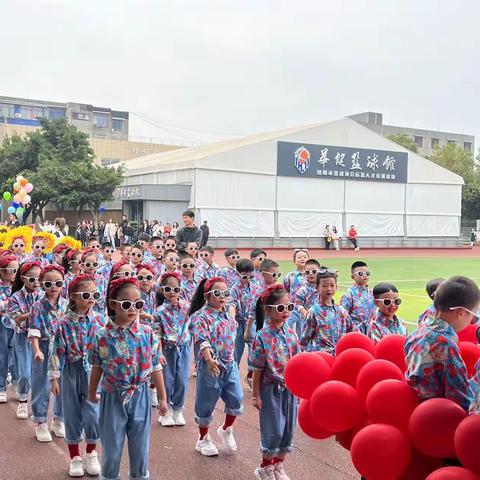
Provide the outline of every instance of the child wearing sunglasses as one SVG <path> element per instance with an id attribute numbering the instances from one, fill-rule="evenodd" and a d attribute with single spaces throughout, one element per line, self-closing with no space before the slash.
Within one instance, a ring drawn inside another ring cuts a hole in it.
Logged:
<path id="1" fill-rule="evenodd" d="M 153 290 L 155 277 L 154 270 L 150 265 L 144 264 L 139 264 L 136 268 L 137 273 L 136 277 L 138 281 L 141 292 L 141 297 L 144 302 L 144 307 L 139 316 L 141 322 L 151 326 L 153 321 L 156 301 L 156 295 Z"/>
<path id="2" fill-rule="evenodd" d="M 95 312 L 104 318 L 106 315 L 106 301 L 105 297 L 108 284 L 107 280 L 102 276 L 97 273 L 97 269 L 99 266 L 98 255 L 96 251 L 91 249 L 85 249 L 81 259 L 81 265 L 84 273 L 90 275 L 95 279 L 95 283 L 97 287 L 97 291 L 100 293 L 100 297 L 93 307 Z"/>
<path id="3" fill-rule="evenodd" d="M 401 303 L 401 298 L 399 297 L 398 290 L 393 284 L 385 283 L 380 283 L 375 286 L 373 290 L 373 294 L 377 308 L 368 325 L 367 334 L 376 345 L 384 336 L 395 334 L 407 336 L 407 329 L 405 324 L 402 320 L 398 318 L 396 314 Z"/>
<path id="4" fill-rule="evenodd" d="M 130 254 L 130 262 L 134 268 L 143 262 L 144 255 L 144 251 L 143 247 L 139 244 L 135 244 L 132 248 Z"/>
<path id="5" fill-rule="evenodd" d="M 219 269 L 218 265 L 213 262 L 214 253 L 215 253 L 212 247 L 207 245 L 200 248 L 199 254 L 200 260 L 200 266 L 195 273 L 195 277 L 198 282 L 205 278 L 211 278 L 219 275 Z"/>
<path id="6" fill-rule="evenodd" d="M 305 279 L 304 272 L 306 264 L 309 258 L 308 250 L 304 249 L 295 249 L 293 255 L 293 261 L 297 269 L 291 272 L 290 272 L 285 276 L 284 281 L 284 286 L 291 296 L 292 299 L 295 298 L 298 289 L 305 285 Z"/>
<path id="7" fill-rule="evenodd" d="M 133 278 L 136 276 L 136 272 L 133 268 L 129 261 L 122 260 L 116 263 L 112 267 L 110 278 L 110 282 L 115 279 L 128 278 Z"/>
<path id="8" fill-rule="evenodd" d="M 164 273 L 160 279 L 160 287 L 157 296 L 158 307 L 155 311 L 153 326 L 154 330 L 161 341 L 162 352 L 166 360 L 163 372 L 169 409 L 166 415 L 159 418 L 159 422 L 163 427 L 184 426 L 186 422 L 183 414 L 184 406 L 188 388 L 190 368 L 191 348 L 190 321 L 189 312 L 190 304 L 181 297 L 181 275 L 176 273 Z"/>
<path id="9" fill-rule="evenodd" d="M 405 345 L 405 349 L 407 368 L 405 375 L 407 382 L 416 392 L 420 399 L 424 400 L 432 398 L 446 398 L 455 402 L 467 411 L 474 398 L 472 388 L 478 384 L 474 381 L 469 383 L 465 364 L 461 356 L 458 344 L 458 333 L 472 323 L 477 321 L 476 312 L 480 305 L 480 290 L 474 281 L 466 277 L 459 276 L 446 279 L 437 289 L 434 297 L 435 317 L 430 317 L 409 336 Z"/>
<path id="10" fill-rule="evenodd" d="M 428 308 L 419 316 L 418 321 L 419 326 L 430 317 L 435 317 L 436 315 L 435 309 L 433 304 L 435 293 L 439 286 L 446 279 L 442 278 L 436 278 L 429 281 L 426 286 L 426 292 L 428 296 L 432 301 Z"/>
<path id="11" fill-rule="evenodd" d="M 193 256 L 187 254 L 187 255 L 182 256 L 180 263 L 181 275 L 182 281 L 181 279 L 182 298 L 190 303 L 197 288 L 198 284 L 197 280 L 195 278 L 196 265 L 195 260 Z"/>
<path id="12" fill-rule="evenodd" d="M 151 256 L 148 260 L 143 262 L 153 267 L 155 274 L 155 279 L 159 279 L 162 274 L 165 270 L 165 266 L 162 259 L 165 249 L 164 243 L 161 237 L 155 236 L 150 239 L 150 250 Z"/>
<path id="13" fill-rule="evenodd" d="M 237 333 L 236 321 L 227 308 L 230 292 L 225 281 L 222 277 L 214 277 L 200 282 L 189 311 L 195 343 L 201 352 L 196 385 L 195 406 L 195 420 L 199 428 L 199 437 L 195 447 L 196 451 L 205 456 L 218 456 L 218 449 L 212 441 L 209 432 L 209 427 L 213 420 L 213 413 L 220 397 L 224 401 L 226 418 L 222 426 L 218 428 L 217 433 L 222 441 L 226 454 L 232 454 L 238 449 L 233 434 L 233 424 L 237 416 L 243 414 L 243 392 L 240 384 L 239 369 L 234 357 L 235 345 L 235 337 Z"/>
<path id="14" fill-rule="evenodd" d="M 199 248 L 197 243 L 193 241 L 190 241 L 186 243 L 185 251 L 183 255 L 190 255 L 195 261 L 195 265 L 196 269 L 200 268 L 202 264 L 202 261 L 198 258 L 198 254 Z"/>
<path id="15" fill-rule="evenodd" d="M 18 268 L 18 262 L 16 256 L 8 252 L 5 252 L 0 255 L 0 403 L 7 403 L 7 395 L 6 391 L 7 385 L 7 379 L 9 370 L 13 381 L 17 381 L 14 365 L 14 350 L 12 344 L 15 330 L 15 326 L 7 314 L 7 308 L 9 304 L 12 288 Z"/>
<path id="16" fill-rule="evenodd" d="M 50 264 L 50 263 L 45 254 L 46 247 L 44 238 L 40 237 L 33 236 L 32 241 L 32 253 L 27 256 L 27 261 L 38 261 L 42 268 Z"/>
<path id="17" fill-rule="evenodd" d="M 36 432 L 36 437 L 39 442 L 49 442 L 53 440 L 46 424 L 50 401 L 50 387 L 48 377 L 48 363 L 51 352 L 50 345 L 58 327 L 58 317 L 66 312 L 68 305 L 68 301 L 60 295 L 64 282 L 64 271 L 62 266 L 51 265 L 41 270 L 40 277 L 36 279 L 43 291 L 31 308 L 28 335 L 31 340 L 33 353 L 32 374 L 32 406 L 33 420 L 37 423 Z M 56 396 L 53 407 L 54 417 L 52 428 L 56 437 L 63 438 L 65 434 L 61 396 Z M 25 273 L 24 279 L 28 278 Z"/>
<path id="18" fill-rule="evenodd" d="M 115 479 L 119 478 L 120 466 L 125 440 L 128 436 L 128 449 L 130 464 L 130 478 L 145 479 L 149 478 L 148 468 L 152 410 L 149 389 L 150 382 L 154 384 L 160 397 L 160 414 L 165 415 L 168 410 L 162 372 L 160 344 L 152 328 L 139 322 L 139 312 L 144 308 L 138 281 L 134 278 L 112 279 L 107 296 L 109 320 L 95 335 L 90 357 L 92 368 L 89 385 L 89 401 L 96 403 L 100 400 L 99 425 L 99 433 L 102 446 L 102 457 L 101 478 Z M 97 389 L 101 379 L 101 396 L 97 397 Z"/>
<path id="19" fill-rule="evenodd" d="M 132 247 L 131 245 L 126 243 L 122 243 L 120 247 L 120 251 L 122 258 L 123 261 L 130 262 L 130 256 Z"/>
<path id="20" fill-rule="evenodd" d="M 298 338 L 294 331 L 288 325 L 288 319 L 294 306 L 286 289 L 281 285 L 274 285 L 266 288 L 261 298 L 262 308 L 258 315 L 269 317 L 265 327 L 256 334 L 249 357 L 249 365 L 254 369 L 252 405 L 259 410 L 262 459 L 260 466 L 254 471 L 257 479 L 289 479 L 283 468 L 283 463 L 287 454 L 293 450 L 292 443 L 294 430 L 296 425 L 298 401 L 286 387 L 284 380 L 284 370 L 288 361 L 300 351 L 300 346 Z"/>
<path id="21" fill-rule="evenodd" d="M 176 237 L 174 236 L 167 236 L 165 240 L 165 250 L 171 250 L 176 251 L 177 247 L 176 242 Z"/>
<path id="22" fill-rule="evenodd" d="M 355 284 L 347 289 L 341 299 L 340 303 L 349 314 L 352 321 L 360 332 L 366 334 L 369 322 L 375 312 L 375 306 L 374 297 L 372 292 L 368 285 L 371 273 L 366 263 L 362 261 L 355 261 L 351 267 L 351 277 Z"/>
<path id="23" fill-rule="evenodd" d="M 18 237 L 14 237 L 10 248 L 15 256 L 17 257 L 17 261 L 21 264 L 25 262 L 27 260 L 26 249 L 26 244 L 25 240 L 22 235 Z"/>
<path id="24" fill-rule="evenodd" d="M 319 301 L 312 306 L 309 311 L 301 333 L 300 341 L 301 345 L 311 352 L 318 351 L 324 351 L 335 356 L 335 348 L 338 341 L 344 334 L 353 331 L 357 331 L 345 309 L 341 305 L 336 305 L 333 298 L 337 290 L 337 271 L 322 266 L 317 272 L 316 281 L 319 297 Z"/>
<path id="25" fill-rule="evenodd" d="M 32 350 L 31 343 L 28 337 L 28 321 L 31 309 L 38 296 L 38 280 L 41 270 L 39 262 L 26 262 L 17 271 L 11 290 L 11 296 L 8 303 L 7 311 L 7 315 L 11 322 L 15 332 L 12 340 L 13 358 L 17 379 L 17 389 L 18 401 L 16 417 L 19 419 L 28 419 L 28 408 L 27 401 L 31 386 L 32 366 Z"/>
<path id="26" fill-rule="evenodd" d="M 149 234 L 145 233 L 141 233 L 138 237 L 138 242 L 137 242 L 142 248 L 144 252 L 144 256 L 143 257 L 142 262 L 145 261 L 146 262 L 151 260 L 152 259 L 152 255 L 150 251 L 149 250 L 151 238 Z"/>
<path id="27" fill-rule="evenodd" d="M 98 274 L 104 277 L 107 282 L 109 281 L 111 271 L 113 264 L 112 258 L 115 251 L 114 246 L 109 242 L 104 242 L 102 245 L 102 250 L 103 262 L 97 270 Z"/>
<path id="28" fill-rule="evenodd" d="M 81 273 L 81 262 L 82 252 L 78 250 L 68 248 L 63 258 L 63 267 L 65 272 L 64 281 L 64 285 L 62 291 L 62 295 L 64 298 L 68 298 L 68 287 L 75 277 Z"/>
<path id="29" fill-rule="evenodd" d="M 236 265 L 240 257 L 239 252 L 235 249 L 225 249 L 224 255 L 228 265 L 219 270 L 219 276 L 224 277 L 230 290 L 238 280 Z"/>
<path id="30" fill-rule="evenodd" d="M 252 261 L 254 268 L 254 281 L 261 290 L 265 289 L 265 284 L 263 276 L 260 271 L 260 266 L 262 262 L 266 259 L 267 255 L 266 251 L 259 249 L 253 249 L 250 253 L 250 260 Z"/>
<path id="31" fill-rule="evenodd" d="M 75 477 L 84 475 L 84 468 L 89 475 L 98 475 L 100 471 L 100 466 L 95 448 L 99 438 L 98 427 L 98 406 L 88 401 L 88 381 L 90 373 L 90 366 L 87 360 L 88 353 L 91 350 L 94 336 L 103 325 L 102 319 L 92 311 L 98 295 L 94 279 L 91 275 L 80 274 L 70 283 L 68 291 L 69 302 L 67 311 L 59 317 L 58 326 L 53 339 L 48 366 L 48 375 L 51 392 L 57 397 L 61 394 L 65 426 L 65 438 L 70 455 L 69 476 Z M 83 462 L 79 448 L 83 432 L 86 444 L 86 454 Z"/>

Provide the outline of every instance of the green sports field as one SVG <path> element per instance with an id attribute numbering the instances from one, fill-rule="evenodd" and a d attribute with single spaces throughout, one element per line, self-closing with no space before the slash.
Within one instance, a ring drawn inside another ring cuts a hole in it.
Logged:
<path id="1" fill-rule="evenodd" d="M 370 283 L 371 287 L 380 282 L 387 281 L 397 286 L 402 302 L 399 311 L 399 317 L 408 322 L 416 322 L 418 315 L 431 303 L 425 292 L 425 285 L 431 278 L 442 277 L 446 278 L 455 275 L 462 275 L 470 277 L 480 284 L 480 258 L 476 256 L 469 257 L 461 256 L 457 257 L 453 250 L 451 256 L 439 257 L 406 256 L 402 257 L 386 257 L 370 256 L 367 252 L 363 255 L 358 257 L 358 260 L 366 261 L 372 273 Z M 331 258 L 328 262 L 322 258 L 321 263 L 339 270 L 339 288 L 336 298 L 340 299 L 342 293 L 352 282 L 350 275 L 350 267 L 354 259 L 350 258 Z M 293 264 L 288 261 L 280 261 L 283 276 L 294 268 Z"/>

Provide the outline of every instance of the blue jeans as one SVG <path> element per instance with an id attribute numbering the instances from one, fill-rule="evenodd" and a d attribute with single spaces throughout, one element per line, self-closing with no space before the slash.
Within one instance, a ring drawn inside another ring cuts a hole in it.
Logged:
<path id="1" fill-rule="evenodd" d="M 47 419 L 50 400 L 50 382 L 48 378 L 49 340 L 39 339 L 39 346 L 44 356 L 44 360 L 40 363 L 33 358 L 34 354 L 32 349 L 32 366 L 31 389 L 31 404 L 34 422 L 39 423 L 45 423 Z M 63 421 L 63 412 L 61 395 L 57 395 L 54 399 L 53 411 L 55 419 Z"/>
<path id="2" fill-rule="evenodd" d="M 31 344 L 27 337 L 27 333 L 15 333 L 12 344 L 13 346 L 14 359 L 18 378 L 17 383 L 17 392 L 19 401 L 27 401 L 30 388 L 30 383 L 32 371 L 32 351 Z"/>
<path id="3" fill-rule="evenodd" d="M 260 395 L 262 402 L 262 407 L 259 413 L 261 437 L 261 450 L 263 454 L 270 456 L 287 453 L 293 451 L 292 441 L 297 419 L 297 409 L 298 403 L 296 398 L 284 387 L 278 384 L 264 384 L 262 383 L 260 387 Z"/>
<path id="4" fill-rule="evenodd" d="M 16 372 L 13 355 L 12 342 L 14 334 L 14 329 L 5 327 L 0 320 L 0 391 L 6 391 L 6 382 L 9 370 L 12 376 L 12 381 L 16 381 L 17 377 Z"/>
<path id="5" fill-rule="evenodd" d="M 244 337 L 245 332 L 247 323 L 246 321 L 239 321 L 238 323 L 237 332 L 235 340 L 235 349 L 234 356 L 236 363 L 240 366 L 241 361 L 244 351 L 246 343 Z M 251 329 L 251 339 L 255 336 L 256 327 L 254 322 Z M 251 343 L 247 343 L 248 352 L 250 353 Z"/>
<path id="6" fill-rule="evenodd" d="M 98 405 L 87 400 L 88 392 L 89 371 L 85 368 L 86 362 L 82 359 L 72 363 L 66 358 L 60 380 L 63 409 L 65 425 L 65 440 L 67 444 L 79 444 L 82 439 L 82 431 L 84 431 L 84 437 L 87 444 L 96 444 L 99 438 L 98 413 Z"/>
<path id="7" fill-rule="evenodd" d="M 168 362 L 164 367 L 163 372 L 168 404 L 172 406 L 173 410 L 183 410 L 188 387 L 190 366 L 191 346 L 189 343 L 175 347 L 171 347 L 167 346 L 163 348 L 163 354 Z"/>
<path id="8" fill-rule="evenodd" d="M 144 383 L 135 392 L 127 404 L 124 404 L 119 392 L 102 392 L 101 397 L 99 423 L 100 437 L 102 448 L 102 465 L 101 480 L 115 480 L 119 479 L 120 466 L 125 438 L 128 437 L 128 448 L 130 464 L 130 479 L 149 479 L 148 465 L 151 425 L 151 403 L 148 383 Z"/>
<path id="9" fill-rule="evenodd" d="M 238 366 L 236 362 L 232 362 L 220 368 L 220 374 L 217 378 L 209 372 L 206 361 L 202 359 L 199 364 L 196 386 L 195 411 L 195 420 L 198 425 L 202 427 L 207 427 L 213 422 L 213 413 L 217 403 L 220 398 L 225 402 L 225 413 L 228 415 L 240 416 L 243 412 L 243 392 L 241 387 Z"/>

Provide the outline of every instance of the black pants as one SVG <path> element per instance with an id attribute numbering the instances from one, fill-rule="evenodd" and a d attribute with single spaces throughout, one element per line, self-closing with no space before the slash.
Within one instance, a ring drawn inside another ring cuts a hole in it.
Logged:
<path id="1" fill-rule="evenodd" d="M 330 248 L 331 241 L 329 241 L 325 236 L 325 249 L 327 250 L 331 249 Z"/>
<path id="2" fill-rule="evenodd" d="M 351 238 L 349 239 L 352 244 L 355 247 L 353 248 L 357 248 L 357 240 L 355 238 Z"/>

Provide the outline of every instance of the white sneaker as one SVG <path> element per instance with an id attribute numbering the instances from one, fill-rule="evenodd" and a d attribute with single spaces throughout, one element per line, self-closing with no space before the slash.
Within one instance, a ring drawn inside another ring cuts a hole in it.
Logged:
<path id="1" fill-rule="evenodd" d="M 260 480 L 276 480 L 276 478 L 274 474 L 274 469 L 273 465 L 270 465 L 266 467 L 257 467 L 254 473 L 256 478 Z"/>
<path id="2" fill-rule="evenodd" d="M 151 400 L 151 404 L 153 408 L 159 407 L 158 406 L 158 397 L 156 388 L 152 388 L 154 389 L 150 389 Z"/>
<path id="3" fill-rule="evenodd" d="M 175 422 L 173 417 L 172 415 L 172 411 L 173 410 L 169 409 L 166 415 L 162 417 L 159 418 L 159 423 L 164 427 L 170 427 L 175 426 Z"/>
<path id="4" fill-rule="evenodd" d="M 205 456 L 217 456 L 218 454 L 218 450 L 216 446 L 212 442 L 209 434 L 207 434 L 203 439 L 203 440 L 198 439 L 197 444 L 196 442 L 195 450 Z"/>
<path id="5" fill-rule="evenodd" d="M 186 425 L 186 421 L 184 417 L 183 412 L 179 410 L 174 410 L 173 413 L 173 418 L 175 426 L 184 426 Z"/>
<path id="6" fill-rule="evenodd" d="M 231 426 L 224 430 L 222 425 L 217 429 L 217 433 L 222 440 L 225 452 L 225 453 L 229 454 L 233 454 L 237 449 L 236 441 L 233 435 L 233 427 Z"/>
<path id="7" fill-rule="evenodd" d="M 80 456 L 76 456 L 70 461 L 69 472 L 69 476 L 72 477 L 80 477 L 84 476 L 84 470 L 82 460 Z"/>
<path id="8" fill-rule="evenodd" d="M 90 453 L 86 453 L 84 460 L 84 463 L 85 469 L 87 473 L 88 474 L 92 476 L 98 476 L 101 472 L 101 467 L 98 459 L 98 455 L 96 451 L 94 449 L 94 451 Z"/>
<path id="9" fill-rule="evenodd" d="M 16 418 L 19 419 L 28 419 L 28 406 L 27 402 L 20 402 L 17 407 Z"/>
<path id="10" fill-rule="evenodd" d="M 52 441 L 52 437 L 49 431 L 46 423 L 41 423 L 39 424 L 38 424 L 35 430 L 35 434 L 38 441 L 43 443 L 50 442 Z"/>
<path id="11" fill-rule="evenodd" d="M 274 476 L 276 480 L 290 480 L 283 467 L 283 462 L 281 462 L 274 465 Z"/>
<path id="12" fill-rule="evenodd" d="M 6 391 L 1 391 L 0 394 L 0 403 L 7 403 L 8 399 L 7 400 L 7 395 Z"/>
<path id="13" fill-rule="evenodd" d="M 65 429 L 64 424 L 61 420 L 54 419 L 51 426 L 55 436 L 58 438 L 64 438 L 65 436 Z"/>

